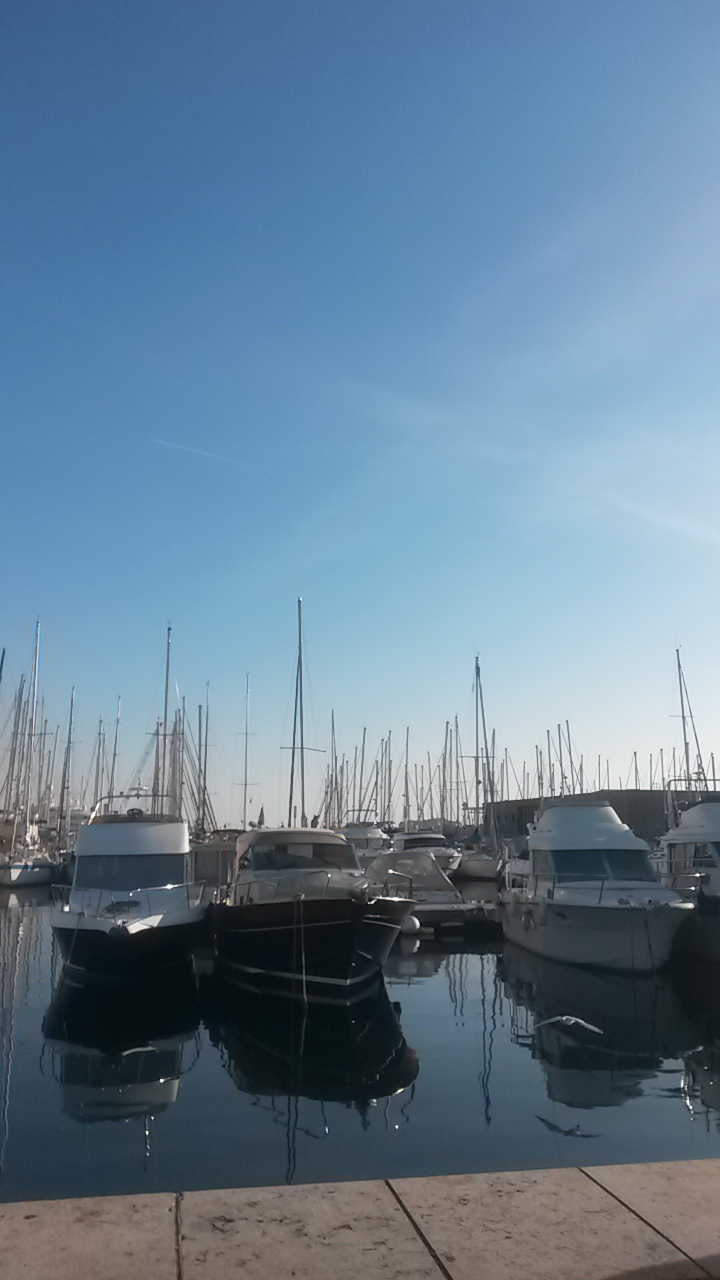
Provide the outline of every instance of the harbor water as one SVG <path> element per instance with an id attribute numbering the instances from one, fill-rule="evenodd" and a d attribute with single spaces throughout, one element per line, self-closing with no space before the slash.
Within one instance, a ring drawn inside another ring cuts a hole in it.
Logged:
<path id="1" fill-rule="evenodd" d="M 49 925 L 49 902 L 40 891 L 25 895 L 4 891 L 0 901 L 0 1200 L 430 1175 L 720 1156 L 720 974 L 711 964 L 680 964 L 657 976 L 602 975 L 540 960 L 519 950 L 401 939 L 388 960 L 384 983 L 350 1008 L 314 1007 L 223 987 L 215 981 L 208 959 L 171 982 L 114 991 L 74 988 L 65 983 Z"/>

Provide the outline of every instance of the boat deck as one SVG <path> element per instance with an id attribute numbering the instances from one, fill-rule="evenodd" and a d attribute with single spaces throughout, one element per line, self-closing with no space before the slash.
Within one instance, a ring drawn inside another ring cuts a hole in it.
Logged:
<path id="1" fill-rule="evenodd" d="M 669 1163 L 567 1168 L 559 1170 L 223 1190 L 0 1204 L 0 1273 L 5 1280 L 42 1276 L 44 1280 L 135 1280 L 139 1274 L 158 1280 L 220 1280 L 241 1275 L 249 1280 L 384 1280 L 398 1276 L 430 1280 L 674 1280 L 720 1276 L 720 1159 Z"/>

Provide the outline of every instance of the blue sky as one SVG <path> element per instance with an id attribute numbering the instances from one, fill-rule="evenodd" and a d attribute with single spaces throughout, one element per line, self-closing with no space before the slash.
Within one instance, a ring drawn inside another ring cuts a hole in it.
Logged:
<path id="1" fill-rule="evenodd" d="M 8 652 L 1 711 L 21 670 L 29 669 L 35 615 L 43 620 L 42 683 L 52 721 L 64 720 L 71 684 L 77 686 L 80 773 L 96 720 L 123 694 L 123 761 L 129 770 L 161 708 L 165 626 L 172 621 L 174 678 L 192 706 L 211 692 L 213 788 L 222 818 L 237 821 L 245 673 L 251 676 L 253 803 L 279 815 L 286 794 L 297 596 L 304 596 L 309 684 L 308 741 L 325 748 L 334 707 L 342 750 L 411 725 L 412 753 L 438 755 L 446 721 L 457 713 L 470 736 L 473 654 L 480 652 L 490 719 L 519 768 L 549 728 L 569 718 L 579 750 L 625 774 L 634 748 L 643 756 L 678 743 L 673 649 L 680 644 L 703 747 L 714 751 L 718 714 L 720 395 L 720 11 L 716 3 L 628 3 L 306 2 L 39 3 L 7 0 L 0 52 L 1 229 L 0 408 L 4 470 L 2 643 Z"/>

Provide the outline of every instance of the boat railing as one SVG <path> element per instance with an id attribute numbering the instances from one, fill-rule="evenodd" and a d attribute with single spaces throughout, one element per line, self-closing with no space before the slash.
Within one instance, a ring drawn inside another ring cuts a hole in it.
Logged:
<path id="1" fill-rule="evenodd" d="M 201 905 L 205 882 L 185 882 L 177 885 L 160 886 L 117 890 L 103 889 L 78 889 L 71 886 L 52 886 L 53 904 L 64 909 L 74 908 L 79 915 L 97 918 L 111 918 L 116 922 L 125 922 L 129 919 L 164 914 L 170 894 L 175 908 L 181 904 L 184 895 L 184 905 L 188 908 Z"/>
<path id="2" fill-rule="evenodd" d="M 300 871 L 292 869 L 284 875 L 273 872 L 264 877 L 262 873 L 257 873 L 250 879 L 228 886 L 224 900 L 226 905 L 237 906 L 272 902 L 302 897 L 310 897 L 314 899 L 325 898 L 332 879 L 332 870 Z"/>
<path id="3" fill-rule="evenodd" d="M 529 874 L 527 880 L 527 892 L 532 895 L 545 893 L 546 898 L 550 901 L 554 900 L 556 888 L 567 889 L 577 889 L 590 898 L 593 890 L 597 887 L 597 904 L 601 906 L 607 885 L 630 892 L 639 888 L 640 881 L 629 882 L 625 885 L 614 876 L 596 876 L 584 878 L 580 875 L 574 876 L 553 874 Z M 661 887 L 658 881 L 653 879 L 642 882 L 653 888 Z"/>
<path id="4" fill-rule="evenodd" d="M 412 877 L 408 874 L 389 869 L 386 874 L 386 880 L 380 885 L 381 895 L 387 897 L 391 896 L 395 897 L 401 895 L 396 891 L 400 889 L 400 885 L 390 884 L 390 877 L 394 877 L 394 881 L 405 881 L 406 897 L 410 900 L 413 896 L 413 884 Z"/>

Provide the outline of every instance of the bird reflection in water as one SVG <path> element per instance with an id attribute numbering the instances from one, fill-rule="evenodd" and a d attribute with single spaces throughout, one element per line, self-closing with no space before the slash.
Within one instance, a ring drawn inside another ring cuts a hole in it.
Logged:
<path id="1" fill-rule="evenodd" d="M 501 958 L 506 991 L 511 1001 L 512 1040 L 529 1049 L 542 1065 L 549 1100 L 578 1109 L 619 1106 L 646 1091 L 648 1082 L 664 1072 L 664 1059 L 677 1059 L 698 1044 L 697 1027 L 683 1009 L 668 973 L 640 975 L 595 971 L 545 959 L 506 944 Z M 550 1131 L 570 1137 L 591 1137 L 576 1126 L 559 1127 L 537 1116 Z"/>
<path id="2" fill-rule="evenodd" d="M 325 1104 L 338 1103 L 358 1112 L 362 1127 L 369 1127 L 371 1111 L 380 1099 L 389 1099 L 411 1089 L 403 1118 L 407 1122 L 407 1106 L 418 1071 L 417 1055 L 405 1042 L 399 1020 L 400 1006 L 391 1004 L 381 978 L 368 994 L 352 1004 L 302 1002 L 209 980 L 203 991 L 204 1018 L 211 1040 L 219 1049 L 224 1067 L 239 1090 L 253 1097 L 253 1105 L 264 1108 L 288 1131 L 286 1181 L 293 1182 L 297 1167 L 296 1139 L 299 1132 L 314 1140 L 324 1140 L 330 1133 Z M 318 1103 L 319 1123 L 301 1122 L 301 1099 Z M 385 1121 L 391 1127 L 386 1106 Z"/>
<path id="3" fill-rule="evenodd" d="M 199 1050 L 200 1009 L 196 981 L 190 966 L 171 979 L 109 989 L 102 986 L 75 986 L 61 979 L 43 1020 L 44 1052 L 48 1050 L 51 1074 L 61 1087 L 63 1112 L 80 1123 L 139 1120 L 142 1124 L 145 1155 L 150 1156 L 151 1123 L 156 1115 L 170 1107 L 177 1098 L 181 1076 L 194 1066 Z"/>

